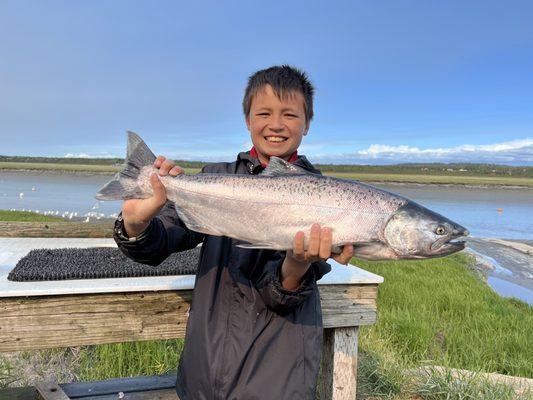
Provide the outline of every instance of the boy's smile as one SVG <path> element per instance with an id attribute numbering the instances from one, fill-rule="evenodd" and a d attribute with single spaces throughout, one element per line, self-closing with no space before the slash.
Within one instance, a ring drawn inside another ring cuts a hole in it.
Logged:
<path id="1" fill-rule="evenodd" d="M 308 129 L 308 125 L 306 121 L 304 106 L 304 98 L 302 94 L 295 91 L 285 94 L 282 99 L 278 98 L 270 85 L 266 85 L 253 96 L 249 114 L 246 118 L 246 123 L 259 159 L 263 164 L 267 164 L 271 156 L 275 156 L 288 160 L 292 154 L 296 151 Z"/>

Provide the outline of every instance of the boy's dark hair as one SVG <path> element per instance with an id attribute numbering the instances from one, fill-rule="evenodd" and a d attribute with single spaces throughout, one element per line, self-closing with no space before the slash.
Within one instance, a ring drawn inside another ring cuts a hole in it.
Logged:
<path id="1" fill-rule="evenodd" d="M 294 91 L 301 93 L 304 98 L 304 107 L 306 122 L 309 123 L 313 117 L 313 102 L 314 88 L 308 78 L 306 73 L 294 67 L 286 65 L 275 66 L 262 70 L 256 72 L 249 77 L 243 100 L 243 111 L 246 118 L 249 114 L 253 96 L 266 85 L 270 85 L 278 98 L 282 98 Z"/>

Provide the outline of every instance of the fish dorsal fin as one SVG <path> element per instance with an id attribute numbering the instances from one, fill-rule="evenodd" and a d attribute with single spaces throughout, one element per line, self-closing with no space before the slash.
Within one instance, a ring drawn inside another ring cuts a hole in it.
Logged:
<path id="1" fill-rule="evenodd" d="M 272 175 L 295 174 L 313 174 L 303 168 L 290 163 L 278 157 L 272 156 L 271 155 L 268 166 L 265 169 L 260 175 Z"/>
<path id="2" fill-rule="evenodd" d="M 156 158 L 152 151 L 148 147 L 145 142 L 141 139 L 139 135 L 131 131 L 127 131 L 127 159 L 132 159 L 141 166 L 148 165 L 154 162 Z"/>

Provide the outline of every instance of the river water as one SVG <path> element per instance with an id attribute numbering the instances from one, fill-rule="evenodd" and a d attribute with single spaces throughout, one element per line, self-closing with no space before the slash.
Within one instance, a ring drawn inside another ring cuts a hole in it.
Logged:
<path id="1" fill-rule="evenodd" d="M 459 223 L 471 231 L 472 236 L 483 238 L 489 237 L 506 239 L 533 240 L 533 189 L 493 188 L 403 184 L 375 184 L 377 186 L 402 195 L 415 201 Z M 99 202 L 94 199 L 95 193 L 112 177 L 108 175 L 99 175 L 0 171 L 0 209 L 28 210 L 53 213 L 59 215 L 95 218 L 114 217 L 120 210 L 121 202 Z M 505 296 L 509 289 L 499 291 Z M 497 290 L 497 280 L 492 280 Z"/>

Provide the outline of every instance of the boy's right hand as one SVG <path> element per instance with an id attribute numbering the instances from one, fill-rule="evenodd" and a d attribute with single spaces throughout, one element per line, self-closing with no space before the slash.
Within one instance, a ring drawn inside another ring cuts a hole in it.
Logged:
<path id="1" fill-rule="evenodd" d="M 167 159 L 163 156 L 158 156 L 154 163 L 154 167 L 158 169 L 158 174 L 154 173 L 150 176 L 150 180 L 153 190 L 153 196 L 145 199 L 132 199 L 124 201 L 122 209 L 122 216 L 126 233 L 130 237 L 135 237 L 142 233 L 149 225 L 152 218 L 156 216 L 163 207 L 167 201 L 166 190 L 159 177 L 169 175 L 176 176 L 184 172 L 182 168 L 178 166 L 172 161 Z"/>

